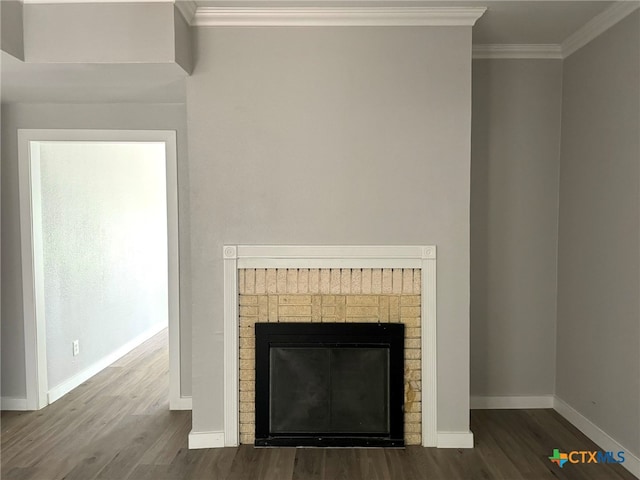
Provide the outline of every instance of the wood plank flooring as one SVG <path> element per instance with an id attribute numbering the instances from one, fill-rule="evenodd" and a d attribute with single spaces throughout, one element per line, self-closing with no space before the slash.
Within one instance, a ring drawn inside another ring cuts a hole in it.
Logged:
<path id="1" fill-rule="evenodd" d="M 482 479 L 527 480 L 550 479 L 583 480 L 630 480 L 636 478 L 619 465 L 566 465 L 562 470 L 548 460 L 554 447 L 562 451 L 581 450 L 598 450 L 597 446 L 552 410 L 479 410 L 471 412 L 471 428 L 475 435 L 476 448 L 467 450 L 409 447 L 405 449 L 256 449 L 251 446 L 203 450 L 187 450 L 187 436 L 191 426 L 191 412 L 170 412 L 168 404 L 168 361 L 166 332 L 162 332 L 58 401 L 38 412 L 3 412 L 1 418 L 1 448 L 0 479 L 5 480 L 345 480 L 431 480 Z"/>

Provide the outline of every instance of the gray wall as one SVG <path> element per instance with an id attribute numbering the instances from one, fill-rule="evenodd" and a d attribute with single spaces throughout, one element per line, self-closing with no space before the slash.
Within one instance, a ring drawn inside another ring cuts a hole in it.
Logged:
<path id="1" fill-rule="evenodd" d="M 557 395 L 635 454 L 640 454 L 640 309 L 639 302 L 640 280 L 639 191 L 640 161 L 640 13 L 636 12 L 569 57 L 564 66 L 558 277 Z"/>
<path id="2" fill-rule="evenodd" d="M 558 60 L 473 60 L 473 96 L 471 206 L 471 395 L 541 395 L 554 393 L 558 198 L 562 73 L 562 62 Z"/>
<path id="3" fill-rule="evenodd" d="M 194 65 L 192 42 L 192 33 L 191 28 L 177 8 L 174 5 L 174 25 L 173 32 L 174 38 L 175 60 L 187 73 L 191 73 Z"/>
<path id="4" fill-rule="evenodd" d="M 187 166 L 187 137 L 185 104 L 150 105 L 120 104 L 8 104 L 2 106 L 2 196 L 1 201 L 2 295 L 2 343 L 1 348 L 2 362 L 2 396 L 25 398 L 24 348 L 20 252 L 18 183 L 17 128 L 164 129 L 177 131 L 179 198 L 180 259 L 181 368 L 182 395 L 191 395 L 191 303 L 190 288 L 192 276 L 190 270 L 190 257 L 189 174 Z"/>
<path id="5" fill-rule="evenodd" d="M 30 62 L 59 63 L 159 63 L 174 62 L 176 58 L 176 39 L 174 33 L 174 15 L 180 15 L 171 3 L 115 4 L 85 3 L 87 4 L 28 4 L 24 6 L 24 47 L 25 59 Z"/>
<path id="6" fill-rule="evenodd" d="M 23 19 L 23 6 L 22 2 L 10 0 L 4 0 L 0 2 L 0 48 L 4 51 L 19 59 L 24 59 Z"/>
<path id="7" fill-rule="evenodd" d="M 469 213 L 471 94 L 471 28 L 452 28 L 197 28 L 197 65 L 187 84 L 192 223 L 193 289 L 193 425 L 195 431 L 221 431 L 223 423 L 223 294 L 222 244 L 434 244 L 438 246 L 438 430 L 468 431 L 469 373 Z"/>

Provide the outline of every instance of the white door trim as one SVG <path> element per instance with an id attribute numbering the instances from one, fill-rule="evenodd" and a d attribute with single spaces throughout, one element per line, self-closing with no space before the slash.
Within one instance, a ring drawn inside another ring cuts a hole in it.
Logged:
<path id="1" fill-rule="evenodd" d="M 421 308 L 422 384 L 422 446 L 438 446 L 437 419 L 437 366 L 436 305 L 436 246 L 259 246 L 227 245 L 223 247 L 224 295 L 224 446 L 235 446 L 239 445 L 239 406 L 238 402 L 239 386 L 239 334 L 237 269 L 250 268 L 420 268 L 422 276 Z"/>
<path id="2" fill-rule="evenodd" d="M 47 395 L 48 391 L 46 353 L 46 326 L 44 313 L 42 262 L 37 256 L 42 254 L 41 241 L 41 228 L 33 228 L 33 218 L 39 219 L 41 215 L 34 215 L 33 208 L 39 208 L 40 202 L 32 202 L 32 186 L 39 178 L 39 157 L 35 151 L 35 162 L 31 162 L 33 148 L 38 148 L 36 141 L 110 141 L 133 142 L 164 142 L 166 147 L 166 176 L 167 214 L 169 347 L 170 363 L 170 409 L 184 408 L 184 401 L 180 392 L 180 343 L 178 201 L 176 132 L 165 130 L 89 130 L 67 129 L 18 129 L 18 136 L 20 211 L 22 262 L 22 276 L 25 346 L 26 400 L 27 410 L 37 410 L 47 405 Z"/>

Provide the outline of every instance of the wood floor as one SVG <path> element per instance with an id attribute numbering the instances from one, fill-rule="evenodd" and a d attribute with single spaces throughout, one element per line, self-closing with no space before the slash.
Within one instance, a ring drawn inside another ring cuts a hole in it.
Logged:
<path id="1" fill-rule="evenodd" d="M 467 450 L 426 449 L 418 447 L 402 449 L 255 449 L 251 446 L 204 450 L 187 450 L 187 436 L 191 426 L 191 413 L 168 411 L 168 372 L 167 337 L 164 331 L 55 403 L 38 412 L 3 412 L 1 419 L 1 480 L 8 480 L 268 480 L 412 480 L 499 479 L 512 480 L 565 479 L 569 480 L 634 479 L 632 475 L 619 465 L 566 465 L 562 470 L 548 460 L 554 447 L 562 451 L 595 450 L 599 448 L 552 410 L 530 410 L 472 411 L 471 428 L 475 435 L 476 448 Z"/>

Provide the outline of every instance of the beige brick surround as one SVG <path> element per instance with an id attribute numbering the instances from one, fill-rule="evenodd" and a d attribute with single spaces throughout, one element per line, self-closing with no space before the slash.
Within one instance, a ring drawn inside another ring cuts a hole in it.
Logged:
<path id="1" fill-rule="evenodd" d="M 405 442 L 409 445 L 421 445 L 421 296 L 421 273 L 418 269 L 239 269 L 238 277 L 240 328 L 239 349 L 240 444 L 254 443 L 255 419 L 255 341 L 254 324 L 258 322 L 388 322 L 405 324 Z"/>

